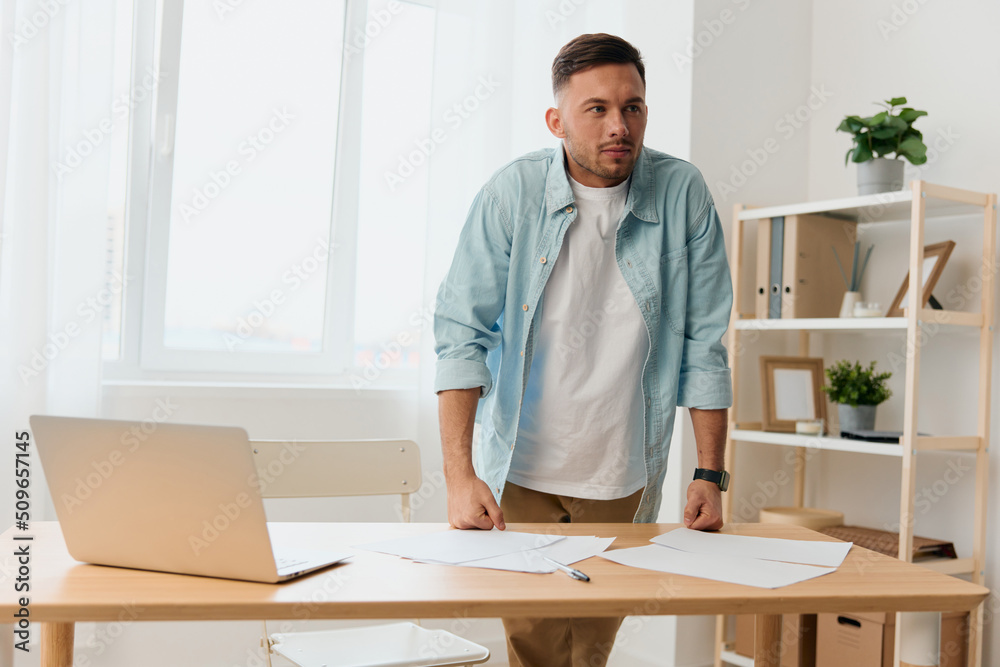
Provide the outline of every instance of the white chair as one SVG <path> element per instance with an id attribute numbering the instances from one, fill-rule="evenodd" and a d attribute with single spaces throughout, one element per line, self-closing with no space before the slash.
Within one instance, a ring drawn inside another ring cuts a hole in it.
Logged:
<path id="1" fill-rule="evenodd" d="M 257 469 L 263 481 L 261 494 L 265 498 L 313 498 L 399 494 L 401 498 L 402 521 L 410 521 L 410 495 L 419 489 L 422 481 L 419 449 L 413 441 L 404 440 L 318 441 L 295 441 L 292 449 L 287 441 L 253 440 L 251 444 Z M 443 630 L 429 630 L 409 622 L 325 631 L 269 634 L 264 620 L 261 646 L 267 648 L 267 665 L 271 667 L 271 656 L 276 653 L 299 667 L 445 667 L 479 664 L 487 661 L 490 656 L 488 649 Z"/>

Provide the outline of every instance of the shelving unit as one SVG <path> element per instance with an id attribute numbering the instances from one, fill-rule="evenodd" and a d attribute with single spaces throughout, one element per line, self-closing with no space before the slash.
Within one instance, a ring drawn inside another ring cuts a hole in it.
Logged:
<path id="1" fill-rule="evenodd" d="M 726 447 L 726 460 L 735 484 L 746 483 L 737 472 L 736 442 L 753 442 L 795 448 L 794 505 L 804 506 L 805 470 L 809 451 L 824 450 L 899 458 L 901 467 L 899 558 L 910 561 L 912 550 L 916 459 L 920 451 L 963 451 L 976 453 L 972 557 L 937 561 L 926 565 L 947 574 L 968 574 L 976 584 L 984 581 L 992 347 L 995 290 L 994 270 L 983 271 L 980 310 L 973 313 L 919 307 L 920 290 L 908 289 L 905 317 L 760 319 L 740 308 L 744 224 L 772 218 L 813 213 L 830 218 L 869 223 L 910 220 L 909 273 L 911 286 L 923 284 L 924 230 L 927 219 L 982 215 L 982 267 L 995 267 L 997 195 L 946 187 L 916 179 L 903 191 L 823 201 L 760 208 L 734 207 L 730 256 L 734 298 L 727 346 L 734 390 Z M 810 333 L 906 336 L 906 361 L 903 435 L 899 444 L 874 443 L 831 436 L 820 437 L 761 431 L 761 423 L 737 422 L 739 391 L 741 337 L 751 333 L 758 337 L 772 331 L 798 331 L 798 355 L 809 356 Z M 976 436 L 920 436 L 916 428 L 921 344 L 917 336 L 928 326 L 949 334 L 979 333 L 978 413 Z M 732 652 L 726 636 L 726 616 L 717 619 L 715 665 L 752 666 L 753 660 Z M 982 667 L 983 605 L 970 618 L 969 667 Z M 724 495 L 724 519 L 731 520 L 733 491 Z M 895 643 L 896 666 L 900 655 L 900 625 L 897 621 Z"/>

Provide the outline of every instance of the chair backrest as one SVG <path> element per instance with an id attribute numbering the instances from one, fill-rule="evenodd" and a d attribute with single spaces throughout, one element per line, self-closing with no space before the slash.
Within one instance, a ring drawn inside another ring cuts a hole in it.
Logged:
<path id="1" fill-rule="evenodd" d="M 310 498 L 401 494 L 404 522 L 410 519 L 409 496 L 420 488 L 422 480 L 419 449 L 415 442 L 406 440 L 310 441 L 250 440 L 258 475 L 261 496 L 265 498 Z"/>

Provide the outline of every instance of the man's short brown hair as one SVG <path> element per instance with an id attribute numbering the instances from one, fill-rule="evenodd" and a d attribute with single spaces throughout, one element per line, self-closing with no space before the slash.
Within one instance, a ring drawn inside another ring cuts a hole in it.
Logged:
<path id="1" fill-rule="evenodd" d="M 645 87 L 645 70 L 640 52 L 627 41 L 619 37 L 604 33 L 580 35 L 564 45 L 556 56 L 552 66 L 552 83 L 554 96 L 558 97 L 559 92 L 565 85 L 572 74 L 603 63 L 631 63 L 635 65 Z"/>

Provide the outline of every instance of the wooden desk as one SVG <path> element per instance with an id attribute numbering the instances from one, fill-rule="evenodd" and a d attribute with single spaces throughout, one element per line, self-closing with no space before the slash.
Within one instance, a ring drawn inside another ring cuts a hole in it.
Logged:
<path id="1" fill-rule="evenodd" d="M 768 590 L 631 568 L 596 557 L 576 565 L 593 579 L 588 585 L 561 574 L 541 575 L 415 563 L 391 556 L 358 550 L 349 562 L 282 584 L 263 584 L 79 564 L 69 556 L 56 522 L 32 523 L 30 615 L 33 623 L 41 623 L 42 667 L 72 666 L 74 622 L 120 620 L 125 607 L 141 610 L 135 620 L 216 620 L 494 617 L 527 615 L 540 617 L 757 614 L 756 666 L 765 667 L 779 665 L 781 614 L 827 612 L 970 611 L 988 596 L 988 589 L 854 546 L 838 572 L 783 588 Z M 335 550 L 375 540 L 442 530 L 444 524 L 292 524 L 277 524 L 273 533 L 290 546 Z M 618 537 L 610 549 L 647 545 L 650 538 L 674 528 L 677 524 L 508 524 L 509 530 Z M 772 524 L 733 524 L 723 532 L 795 539 L 831 540 L 805 528 Z M 9 619 L 19 607 L 11 576 L 0 585 L 0 614 Z M 14 529 L 0 535 L 6 553 L 12 553 Z"/>

